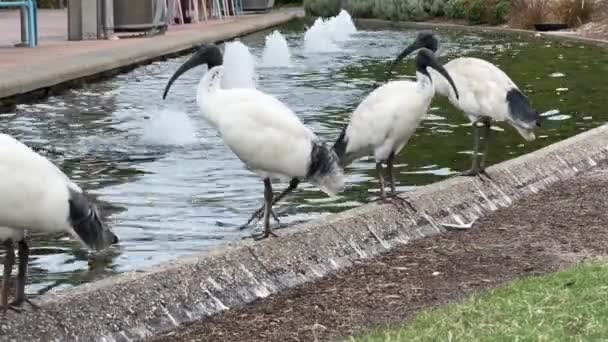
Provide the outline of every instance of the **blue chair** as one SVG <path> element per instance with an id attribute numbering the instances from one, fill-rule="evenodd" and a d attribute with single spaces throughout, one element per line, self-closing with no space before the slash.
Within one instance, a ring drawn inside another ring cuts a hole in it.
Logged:
<path id="1" fill-rule="evenodd" d="M 30 0 L 12 1 L 0 0 L 0 8 L 9 8 L 22 7 L 26 8 L 27 12 L 28 36 L 28 43 L 29 47 L 34 47 L 38 45 L 38 33 L 37 10 L 37 4 L 36 0 Z"/>
<path id="2" fill-rule="evenodd" d="M 236 15 L 243 15 L 243 9 L 242 0 L 235 0 L 236 2 Z"/>

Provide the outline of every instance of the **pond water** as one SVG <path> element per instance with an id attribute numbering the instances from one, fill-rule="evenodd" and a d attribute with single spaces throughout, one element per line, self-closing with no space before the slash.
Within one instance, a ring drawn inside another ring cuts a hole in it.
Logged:
<path id="1" fill-rule="evenodd" d="M 205 68 L 199 68 L 184 75 L 174 85 L 166 102 L 160 98 L 168 78 L 189 55 L 136 68 L 131 72 L 52 97 L 35 104 L 19 105 L 16 112 L 0 114 L 0 129 L 41 151 L 95 197 L 108 221 L 121 239 L 121 244 L 105 257 L 89 262 L 86 253 L 68 237 L 33 236 L 29 293 L 38 293 L 71 286 L 123 271 L 144 269 L 189 253 L 199 253 L 249 236 L 256 227 L 242 231 L 237 229 L 263 201 L 263 184 L 223 144 L 217 133 L 202 120 L 195 102 L 195 87 Z M 444 50 L 441 58 L 443 62 L 462 55 L 484 58 L 500 66 L 527 92 L 540 112 L 559 113 L 548 117 L 534 142 L 527 143 L 510 127 L 502 124 L 493 128 L 497 134 L 488 159 L 491 164 L 521 155 L 605 123 L 608 116 L 608 81 L 608 55 L 601 49 L 510 35 L 438 31 Z M 337 49 L 328 53 L 312 51 L 304 46 L 305 21 L 296 20 L 280 27 L 290 47 L 291 66 L 286 68 L 257 67 L 258 87 L 288 104 L 309 127 L 326 140 L 334 140 L 351 112 L 382 76 L 386 63 L 416 36 L 416 31 L 368 31 L 362 28 L 348 40 L 336 43 Z M 444 99 L 435 98 L 429 115 L 398 159 L 396 169 L 400 190 L 407 190 L 443 179 L 469 166 L 472 143 L 471 127 L 467 119 Z M 360 160 L 347 169 L 347 190 L 334 200 L 306 184 L 293 196 L 277 208 L 284 224 L 313 219 L 365 203 L 370 193 L 377 191 L 373 160 Z M 262 57 L 265 38 L 271 30 L 241 38 L 258 60 Z M 397 69 L 403 77 L 414 77 L 413 62 L 410 58 Z"/>

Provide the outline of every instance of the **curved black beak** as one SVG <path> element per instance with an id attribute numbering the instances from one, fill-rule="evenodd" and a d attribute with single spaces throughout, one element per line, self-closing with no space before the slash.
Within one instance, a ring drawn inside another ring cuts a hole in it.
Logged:
<path id="1" fill-rule="evenodd" d="M 433 52 L 425 48 L 424 48 L 419 51 L 417 58 L 417 69 L 425 69 L 426 67 L 430 67 L 434 69 L 438 72 L 449 82 L 453 89 L 457 100 L 459 98 L 459 94 L 457 89 L 453 80 L 447 71 L 437 60 Z"/>
<path id="2" fill-rule="evenodd" d="M 117 235 L 113 234 L 112 243 L 112 244 L 116 244 L 119 243 L 119 239 Z"/>
<path id="3" fill-rule="evenodd" d="M 166 86 L 163 95 L 163 99 L 165 99 L 172 84 L 176 80 L 183 74 L 187 71 L 200 65 L 206 64 L 208 67 L 210 69 L 223 63 L 222 56 L 221 52 L 217 46 L 213 44 L 207 45 L 202 45 L 197 52 L 192 55 L 190 59 L 180 66 L 172 76 Z"/>
<path id="4" fill-rule="evenodd" d="M 431 31 L 423 31 L 418 34 L 415 41 L 403 50 L 390 65 L 387 73 L 385 78 L 385 82 L 389 80 L 393 70 L 400 61 L 411 53 L 419 49 L 424 48 L 431 50 L 434 53 L 436 53 L 439 47 L 439 41 Z"/>
<path id="5" fill-rule="evenodd" d="M 390 65 L 388 70 L 385 76 L 385 80 L 383 81 L 387 82 L 391 77 L 393 70 L 402 59 L 406 57 L 413 52 L 423 47 L 419 42 L 417 39 L 415 42 L 411 44 L 402 51 L 395 59 Z"/>

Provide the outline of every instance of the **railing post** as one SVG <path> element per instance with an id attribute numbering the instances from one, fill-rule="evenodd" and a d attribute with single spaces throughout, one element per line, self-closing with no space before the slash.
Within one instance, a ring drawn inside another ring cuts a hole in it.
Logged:
<path id="1" fill-rule="evenodd" d="M 20 7 L 20 14 L 21 34 L 21 43 L 24 44 L 27 42 L 27 31 L 25 23 L 27 19 L 27 15 L 26 10 L 24 7 Z"/>

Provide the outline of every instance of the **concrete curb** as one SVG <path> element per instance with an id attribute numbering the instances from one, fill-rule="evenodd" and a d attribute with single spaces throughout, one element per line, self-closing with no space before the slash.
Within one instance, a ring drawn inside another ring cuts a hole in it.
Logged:
<path id="1" fill-rule="evenodd" d="M 220 42 L 279 25 L 302 15 L 302 11 L 290 9 L 260 16 L 245 17 L 237 22 L 216 25 L 213 29 L 180 36 L 161 36 L 154 38 L 153 43 L 140 45 L 135 48 L 127 46 L 117 47 L 102 53 L 95 51 L 40 65 L 28 65 L 19 70 L 11 70 L 10 72 L 0 73 L 0 101 L 15 97 L 42 89 L 47 89 L 68 82 L 106 73 L 115 74 L 121 71 L 168 56 L 188 50 L 199 44 L 207 42 Z"/>
<path id="2" fill-rule="evenodd" d="M 492 180 L 458 177 L 422 187 L 412 194 L 412 202 L 419 210 L 418 215 L 392 205 L 372 204 L 334 215 L 326 219 L 297 226 L 282 232 L 281 237 L 256 243 L 247 241 L 212 252 L 208 255 L 183 258 L 146 272 L 127 273 L 40 298 L 40 311 L 21 314 L 9 313 L 0 323 L 0 341 L 138 341 L 167 332 L 179 326 L 264 297 L 290 287 L 320 278 L 328 273 L 389 250 L 397 245 L 405 244 L 412 240 L 442 232 L 441 223 L 467 223 L 560 181 L 565 181 L 608 161 L 608 124 L 523 156 L 491 167 L 488 171 L 492 176 Z"/>
<path id="3" fill-rule="evenodd" d="M 539 35 L 540 37 L 558 41 L 578 43 L 608 48 L 608 41 L 600 39 L 590 38 L 562 33 L 554 32 L 542 32 L 527 30 L 506 28 L 504 27 L 480 26 L 466 25 L 443 23 L 419 22 L 400 22 L 377 19 L 353 19 L 358 27 L 359 25 L 368 29 L 385 29 L 389 28 L 404 29 L 417 29 L 422 30 L 427 29 L 431 30 L 436 29 L 453 29 L 477 32 L 488 32 L 512 34 L 521 34 L 531 36 Z"/>

